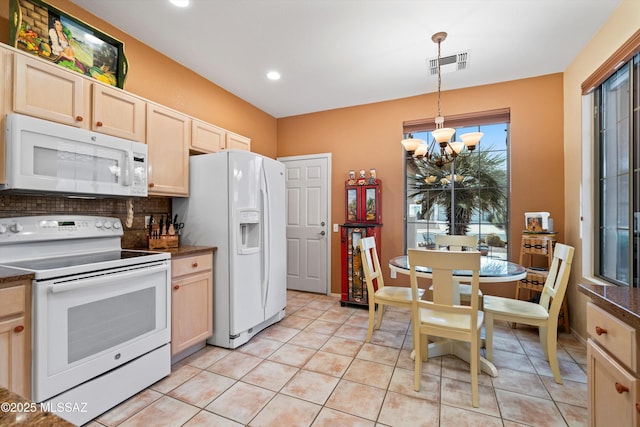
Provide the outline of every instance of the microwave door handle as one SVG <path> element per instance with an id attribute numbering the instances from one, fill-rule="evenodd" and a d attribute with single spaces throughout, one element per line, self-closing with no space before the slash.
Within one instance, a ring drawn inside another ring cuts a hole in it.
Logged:
<path id="1" fill-rule="evenodd" d="M 131 186 L 131 178 L 133 166 L 133 162 L 131 158 L 132 153 L 128 151 L 125 152 L 124 163 L 122 170 L 123 171 L 122 184 L 124 186 Z"/>
<path id="2" fill-rule="evenodd" d="M 94 278 L 78 279 L 73 281 L 62 283 L 55 283 L 49 286 L 51 293 L 58 293 L 75 290 L 80 288 L 84 288 L 90 286 L 98 286 L 108 284 L 120 284 L 125 280 L 129 280 L 138 277 L 159 272 L 167 271 L 166 265 L 159 265 L 152 267 L 139 269 L 135 271 L 109 274 Z"/>

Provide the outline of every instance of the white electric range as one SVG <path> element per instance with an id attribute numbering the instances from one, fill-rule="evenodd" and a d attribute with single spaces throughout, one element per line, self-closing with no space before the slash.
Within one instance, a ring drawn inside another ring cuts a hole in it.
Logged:
<path id="1" fill-rule="evenodd" d="M 57 216 L 37 216 L 0 219 L 0 265 L 32 272 L 35 276 L 32 285 L 32 400 L 41 403 L 61 417 L 76 424 L 82 425 L 170 373 L 170 253 L 121 250 L 122 224 L 118 218 L 63 215 Z"/>

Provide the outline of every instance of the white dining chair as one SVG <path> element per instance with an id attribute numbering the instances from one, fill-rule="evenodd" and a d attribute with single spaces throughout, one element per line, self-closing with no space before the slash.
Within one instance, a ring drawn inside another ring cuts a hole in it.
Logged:
<path id="1" fill-rule="evenodd" d="M 367 287 L 369 312 L 368 329 L 367 337 L 365 341 L 370 343 L 374 328 L 375 309 L 378 305 L 378 316 L 375 329 L 379 329 L 381 325 L 386 305 L 401 307 L 411 309 L 411 288 L 398 286 L 385 286 L 382 272 L 376 248 L 375 237 L 361 238 L 360 245 L 363 270 Z M 422 297 L 424 290 L 420 289 L 419 296 Z"/>
<path id="2" fill-rule="evenodd" d="M 478 237 L 473 235 L 435 235 L 435 241 L 436 249 L 439 250 L 464 251 L 477 251 Z M 462 302 L 469 303 L 471 295 L 471 286 L 467 284 L 462 283 L 459 285 L 460 293 L 460 301 Z M 482 307 L 482 299 L 483 295 L 481 290 L 478 290 L 478 294 L 480 299 L 479 304 L 480 310 Z"/>
<path id="3" fill-rule="evenodd" d="M 515 322 L 538 327 L 540 343 L 543 349 L 545 357 L 549 362 L 556 383 L 562 384 L 557 356 L 557 340 L 558 318 L 566 292 L 574 251 L 574 247 L 557 243 L 554 250 L 552 262 L 538 302 L 531 302 L 527 301 L 488 295 L 484 297 L 484 309 L 486 322 L 486 358 L 491 361 L 492 357 L 493 331 L 494 320 L 504 320 L 510 322 Z"/>
<path id="4" fill-rule="evenodd" d="M 473 271 L 470 279 L 471 295 L 477 294 L 479 286 L 480 253 L 467 251 L 445 251 L 414 249 L 408 249 L 412 298 L 412 324 L 415 355 L 414 380 L 414 390 L 419 392 L 422 362 L 428 359 L 428 337 L 433 336 L 470 343 L 469 354 L 472 389 L 472 403 L 474 407 L 479 407 L 478 378 L 480 362 L 480 332 L 484 317 L 483 312 L 479 310 L 479 298 L 472 298 L 469 305 L 460 305 L 455 302 L 458 297 L 453 274 L 453 270 L 459 269 Z M 416 269 L 418 266 L 432 268 L 433 301 L 422 300 L 418 292 L 418 277 Z"/>

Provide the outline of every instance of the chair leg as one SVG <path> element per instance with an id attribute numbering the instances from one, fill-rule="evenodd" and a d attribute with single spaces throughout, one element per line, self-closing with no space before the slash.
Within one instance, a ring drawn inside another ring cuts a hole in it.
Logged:
<path id="1" fill-rule="evenodd" d="M 492 355 L 493 333 L 494 319 L 492 313 L 485 312 L 485 339 L 486 359 L 492 362 Z"/>
<path id="2" fill-rule="evenodd" d="M 422 363 L 422 356 L 421 352 L 422 342 L 422 338 L 419 332 L 414 332 L 414 349 L 415 353 L 414 364 L 414 391 L 419 391 L 420 389 L 421 369 Z"/>
<path id="3" fill-rule="evenodd" d="M 375 329 L 379 330 L 382 322 L 382 320 L 385 310 L 385 305 L 383 304 L 378 304 L 378 318 L 377 320 Z"/>
<path id="4" fill-rule="evenodd" d="M 479 331 L 478 334 L 475 334 L 471 341 L 470 350 L 471 350 L 470 361 L 471 380 L 472 386 L 472 403 L 473 407 L 479 407 L 478 375 L 479 366 L 480 358 L 480 350 L 479 341 L 480 343 Z"/>
<path id="5" fill-rule="evenodd" d="M 372 335 L 374 326 L 375 316 L 375 305 L 376 305 L 373 301 L 369 303 L 369 312 L 368 327 L 368 331 L 367 336 L 365 340 L 366 343 L 370 342 Z"/>
<path id="6" fill-rule="evenodd" d="M 552 372 L 554 376 L 556 383 L 561 384 L 563 383 L 561 378 L 558 360 L 557 355 L 557 323 L 551 324 L 546 327 L 547 331 L 545 331 L 546 339 L 546 344 L 547 346 L 546 351 Z"/>

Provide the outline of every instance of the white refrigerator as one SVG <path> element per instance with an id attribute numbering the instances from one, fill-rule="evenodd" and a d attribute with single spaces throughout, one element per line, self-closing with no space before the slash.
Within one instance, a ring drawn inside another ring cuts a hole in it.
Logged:
<path id="1" fill-rule="evenodd" d="M 180 238 L 180 245 L 204 245 L 217 247 L 214 257 L 213 310 L 213 335 L 207 342 L 220 347 L 235 348 L 249 341 L 251 337 L 263 329 L 281 320 L 285 316 L 286 296 L 286 235 L 285 212 L 285 167 L 281 162 L 246 151 L 230 150 L 190 157 L 190 168 L 189 197 L 185 199 L 173 198 L 173 213 L 178 215 L 178 222 L 184 223 Z"/>

